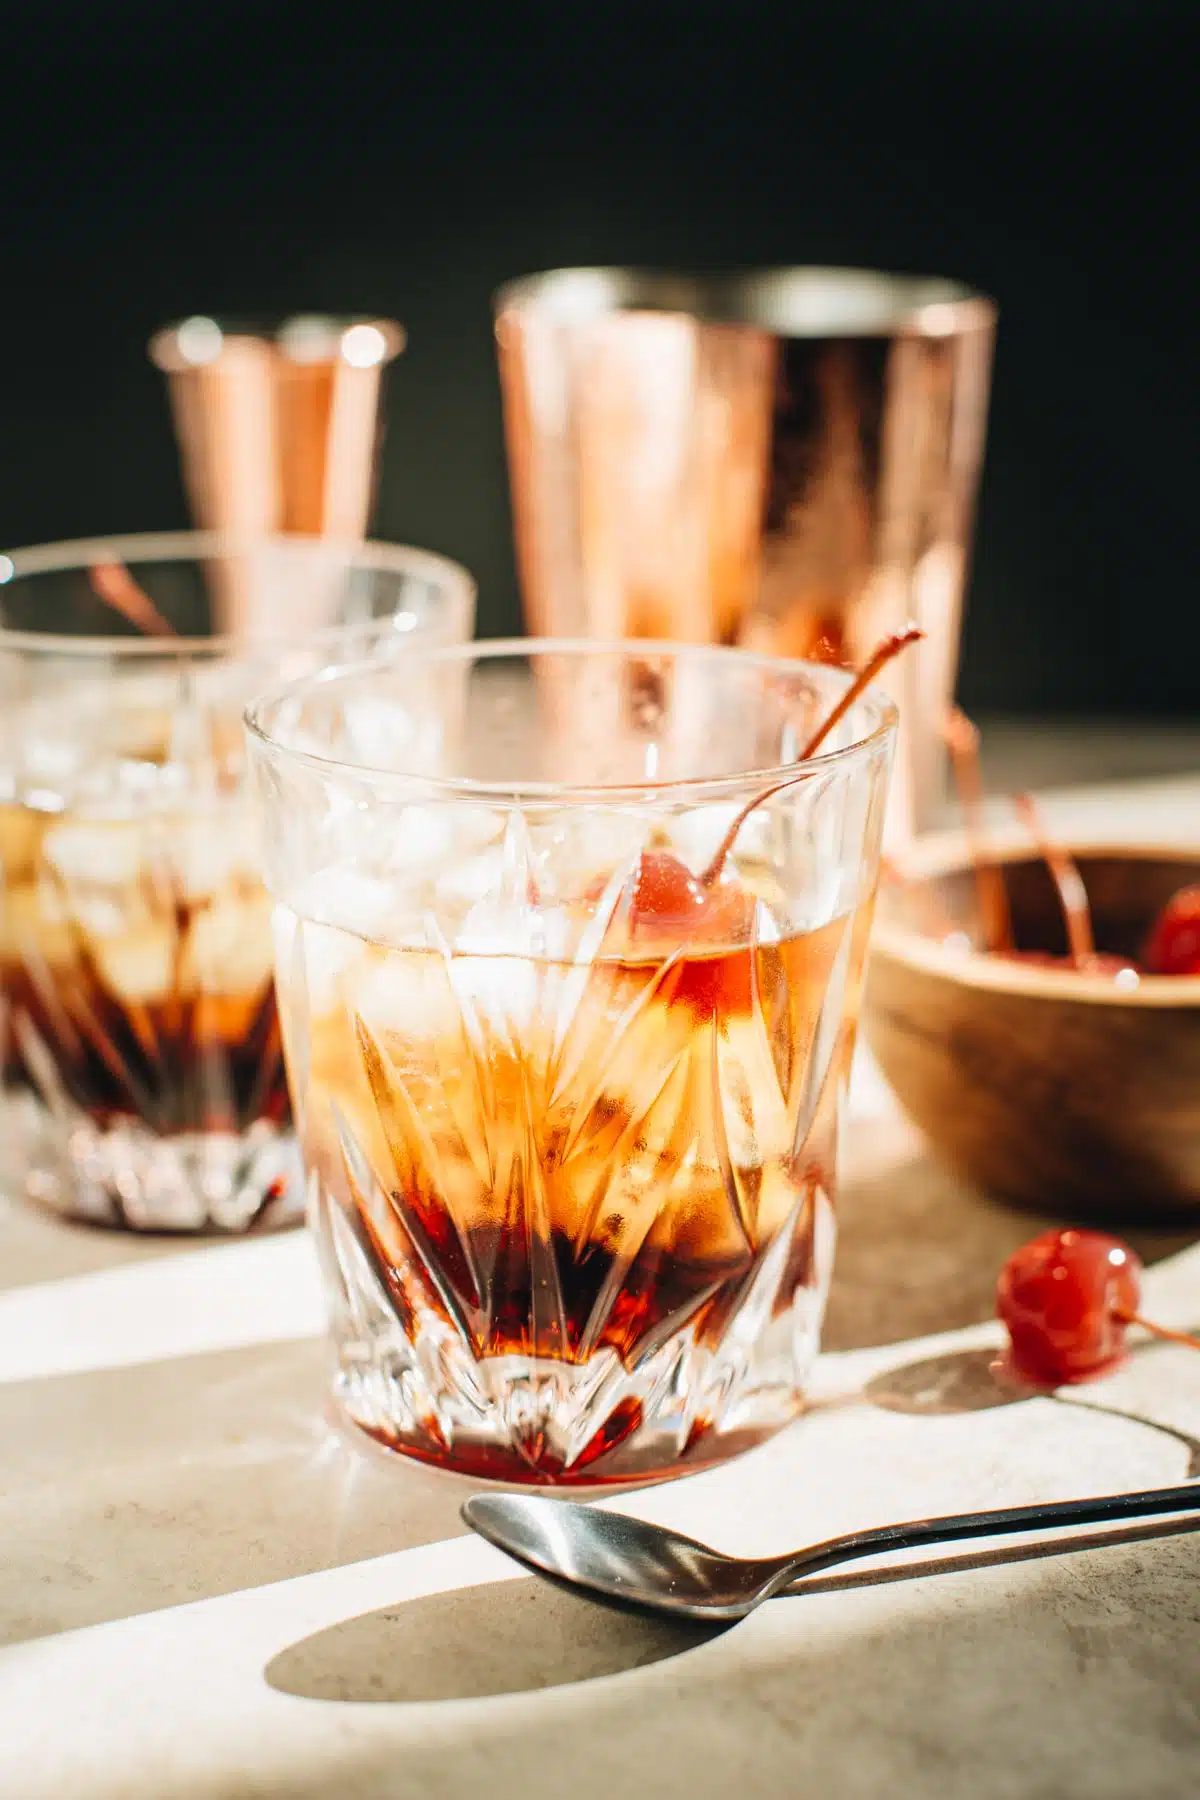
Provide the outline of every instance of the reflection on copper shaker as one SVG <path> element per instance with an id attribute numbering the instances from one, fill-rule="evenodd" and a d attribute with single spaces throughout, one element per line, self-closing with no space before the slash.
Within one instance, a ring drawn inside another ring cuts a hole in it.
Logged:
<path id="1" fill-rule="evenodd" d="M 889 675 L 903 718 L 888 835 L 894 840 L 930 822 L 942 794 L 945 750 L 938 730 L 954 686 L 967 553 L 984 435 L 995 313 L 991 302 L 951 283 L 850 271 L 797 269 L 706 280 L 617 270 L 563 270 L 512 284 L 496 298 L 496 328 L 522 598 L 530 629 L 554 634 L 706 640 L 851 664 L 910 616 L 927 632 L 921 652 Z"/>
<path id="2" fill-rule="evenodd" d="M 381 379 L 385 367 L 404 347 L 404 330 L 388 319 L 295 317 L 268 331 L 245 329 L 197 316 L 158 332 L 150 343 L 151 358 L 167 375 L 188 500 L 196 526 L 248 541 L 282 532 L 322 537 L 348 545 L 366 536 L 374 498 L 382 420 Z M 223 628 L 244 633 L 268 622 L 254 617 L 266 601 L 235 561 L 224 560 L 213 592 Z M 290 593 L 288 624 L 321 624 L 326 591 Z"/>

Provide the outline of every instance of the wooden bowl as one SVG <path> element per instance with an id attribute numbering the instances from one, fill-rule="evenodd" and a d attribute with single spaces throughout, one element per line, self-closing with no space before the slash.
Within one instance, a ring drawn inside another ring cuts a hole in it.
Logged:
<path id="1" fill-rule="evenodd" d="M 1022 1204 L 1077 1215 L 1138 1217 L 1200 1209 L 1200 977 L 1146 977 L 1126 991 L 1103 979 L 989 956 L 942 939 L 948 929 L 971 933 L 977 916 L 973 875 L 963 834 L 950 832 L 919 842 L 905 857 L 904 880 L 881 887 L 864 1008 L 866 1039 L 899 1100 L 941 1154 L 976 1183 Z M 1098 949 L 1137 956 L 1154 915 L 1177 888 L 1200 881 L 1200 850 L 1071 843 L 1091 901 Z M 1004 872 L 1019 946 L 1065 952 L 1065 935 L 1054 887 L 1026 837 L 995 835 L 990 852 Z"/>

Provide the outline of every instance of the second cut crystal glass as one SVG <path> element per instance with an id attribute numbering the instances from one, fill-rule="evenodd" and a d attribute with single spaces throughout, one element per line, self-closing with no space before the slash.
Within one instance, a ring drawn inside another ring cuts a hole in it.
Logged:
<path id="1" fill-rule="evenodd" d="M 421 652 L 391 667 L 338 671 L 266 697 L 248 716 L 252 767 L 262 812 L 284 1041 L 338 1356 L 337 1393 L 348 1417 L 384 1444 L 477 1479 L 576 1484 L 653 1479 L 718 1461 L 769 1436 L 797 1414 L 816 1347 L 834 1250 L 837 1142 L 858 1011 L 895 725 L 891 703 L 871 696 L 853 707 L 815 760 L 787 767 L 849 682 L 842 672 L 717 649 L 529 642 Z"/>
<path id="2" fill-rule="evenodd" d="M 57 1212 L 136 1229 L 237 1231 L 297 1219 L 302 1186 L 289 1112 L 272 980 L 269 906 L 260 881 L 258 844 L 242 778 L 244 704 L 268 682 L 392 643 L 457 641 L 471 632 L 474 588 L 464 570 L 417 550 L 288 538 L 242 541 L 189 533 L 34 548 L 0 559 L 0 1150 L 11 1182 Z"/>

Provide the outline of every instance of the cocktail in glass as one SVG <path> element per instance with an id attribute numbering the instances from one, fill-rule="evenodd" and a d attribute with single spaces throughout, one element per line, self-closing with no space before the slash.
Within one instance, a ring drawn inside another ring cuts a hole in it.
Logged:
<path id="1" fill-rule="evenodd" d="M 269 905 L 260 883 L 256 831 L 243 785 L 242 709 L 257 690 L 290 670 L 298 675 L 342 655 L 470 634 L 473 584 L 456 566 L 403 548 L 278 539 L 241 544 L 196 533 L 20 551 L 0 560 L 0 1127 L 7 1180 L 56 1210 L 98 1222 L 166 1230 L 240 1230 L 297 1218 L 302 1186 L 287 1098 L 272 981 Z M 232 573 L 247 604 L 236 630 L 212 628 Z"/>
<path id="2" fill-rule="evenodd" d="M 769 1436 L 797 1414 L 817 1345 L 835 1238 L 838 1139 L 858 1010 L 896 719 L 890 703 L 872 694 L 851 709 L 817 758 L 792 767 L 797 750 L 849 684 L 844 672 L 714 648 L 536 642 L 459 647 L 298 684 L 267 697 L 248 714 L 252 766 L 260 798 L 284 1041 L 338 1358 L 337 1395 L 348 1418 L 385 1445 L 476 1478 L 582 1484 L 651 1479 L 716 1462 Z"/>

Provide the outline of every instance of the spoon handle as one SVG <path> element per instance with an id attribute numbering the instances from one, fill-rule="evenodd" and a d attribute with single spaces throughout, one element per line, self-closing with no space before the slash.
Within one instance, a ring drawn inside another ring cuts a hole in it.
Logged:
<path id="1" fill-rule="evenodd" d="M 1194 1481 L 1175 1486 L 1129 1493 L 924 1519 L 847 1534 L 810 1547 L 787 1559 L 770 1579 L 770 1591 L 776 1593 L 798 1577 L 810 1575 L 832 1566 L 883 1551 L 918 1548 L 944 1542 L 1027 1532 L 1050 1527 L 1105 1523 L 1171 1513 L 1200 1513 L 1200 1482 Z"/>

